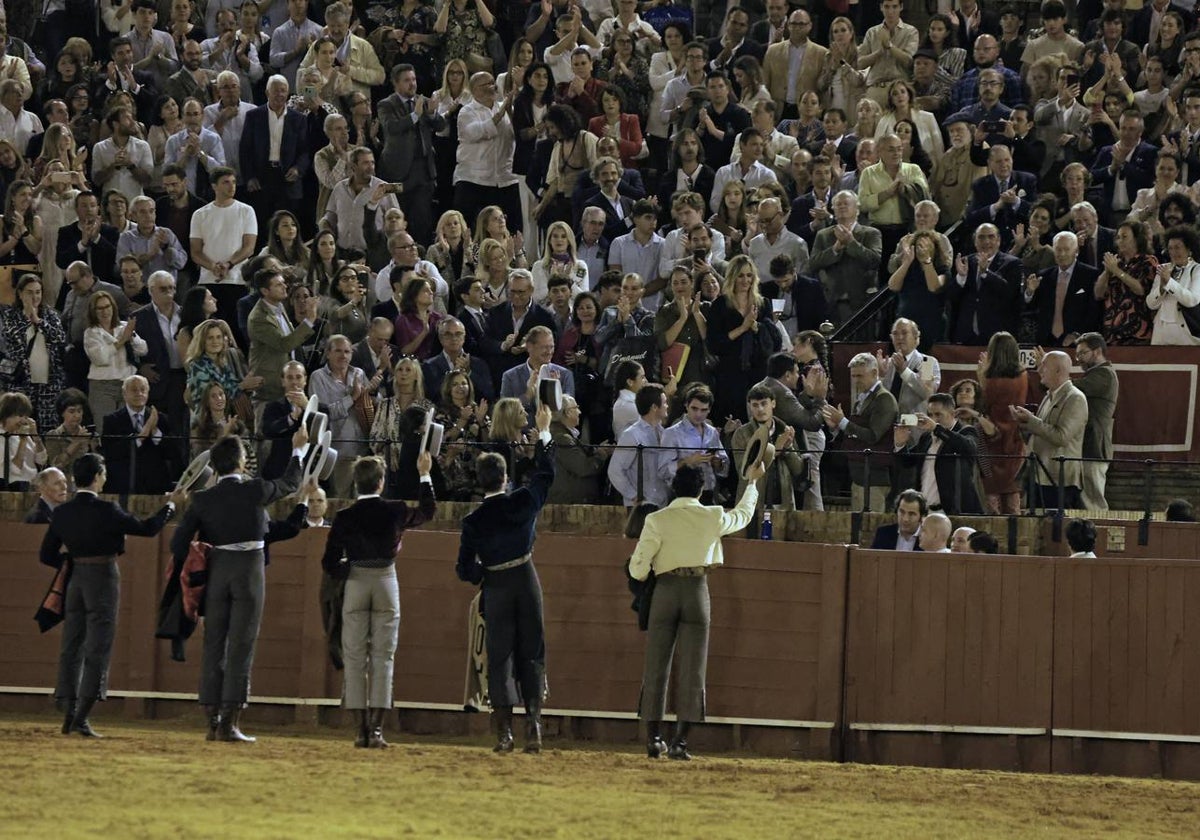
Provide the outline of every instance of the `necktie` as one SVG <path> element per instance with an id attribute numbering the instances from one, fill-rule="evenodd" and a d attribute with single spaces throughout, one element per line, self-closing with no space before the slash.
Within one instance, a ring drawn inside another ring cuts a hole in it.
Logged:
<path id="1" fill-rule="evenodd" d="M 143 428 L 143 416 L 139 411 L 133 415 L 133 424 L 135 433 L 140 433 Z"/>
<path id="2" fill-rule="evenodd" d="M 1063 312 L 1069 286 L 1070 275 L 1068 271 L 1060 269 L 1056 289 L 1054 316 L 1052 326 L 1052 335 L 1057 338 L 1061 337 L 1065 331 L 1063 316 Z"/>

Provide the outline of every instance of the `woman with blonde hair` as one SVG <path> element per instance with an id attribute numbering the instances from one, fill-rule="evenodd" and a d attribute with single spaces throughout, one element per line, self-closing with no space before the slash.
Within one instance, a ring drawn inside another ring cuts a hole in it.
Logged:
<path id="1" fill-rule="evenodd" d="M 84 332 L 84 349 L 90 363 L 88 374 L 88 387 L 89 404 L 98 432 L 102 433 L 102 421 L 105 416 L 115 411 L 123 405 L 122 388 L 123 380 L 138 371 L 138 359 L 147 355 L 146 341 L 136 334 L 134 320 L 121 321 L 115 299 L 107 291 L 96 291 L 88 299 L 86 314 L 87 326 Z"/>
<path id="2" fill-rule="evenodd" d="M 533 264 L 531 271 L 533 282 L 533 301 L 540 304 L 545 303 L 548 295 L 548 284 L 551 279 L 557 277 L 567 277 L 571 282 L 571 298 L 590 289 L 587 263 L 577 257 L 577 247 L 575 237 L 570 225 L 564 222 L 558 221 L 552 223 L 547 230 L 546 241 L 542 257 Z"/>
<path id="3" fill-rule="evenodd" d="M 62 162 L 65 171 L 79 172 L 82 180 L 86 185 L 85 163 L 87 158 L 87 149 L 83 148 L 77 153 L 79 146 L 69 126 L 59 123 L 53 123 L 47 127 L 39 157 L 34 161 L 31 180 L 39 184 L 43 179 L 51 161 L 58 160 Z"/>
<path id="4" fill-rule="evenodd" d="M 450 209 L 441 214 L 434 231 L 435 240 L 426 252 L 426 259 L 436 267 L 451 288 L 455 286 L 458 280 L 469 273 L 466 266 L 469 249 L 468 244 L 468 227 L 464 216 L 459 210 Z"/>
<path id="5" fill-rule="evenodd" d="M 865 74 L 857 70 L 859 49 L 853 22 L 848 17 L 837 16 L 831 22 L 828 42 L 829 46 L 817 82 L 817 88 L 826 107 L 840 108 L 847 114 L 854 113 L 865 92 Z"/>
<path id="6" fill-rule="evenodd" d="M 253 391 L 262 385 L 264 377 L 245 373 L 240 361 L 240 355 L 234 345 L 232 333 L 227 323 L 220 319 L 209 319 L 200 324 L 194 331 L 184 363 L 187 374 L 187 391 L 191 412 L 199 411 L 203 392 L 209 383 L 215 381 L 222 385 L 230 402 L 234 402 L 243 392 Z"/>
<path id="7" fill-rule="evenodd" d="M 850 128 L 850 134 L 860 139 L 874 138 L 877 127 L 883 115 L 883 110 L 881 105 L 873 99 L 863 97 L 857 104 L 855 110 L 856 120 Z"/>
<path id="8" fill-rule="evenodd" d="M 495 452 L 503 457 L 507 465 L 507 473 L 511 489 L 522 486 L 526 476 L 533 465 L 533 450 L 530 437 L 525 431 L 528 421 L 528 417 L 524 407 L 518 399 L 510 397 L 498 399 L 493 409 L 487 444 L 481 448 L 481 452 Z"/>
<path id="9" fill-rule="evenodd" d="M 388 468 L 388 490 L 394 497 L 415 498 L 417 475 L 415 467 L 421 429 L 426 410 L 433 405 L 426 399 L 421 363 L 415 357 L 405 356 L 396 360 L 393 370 L 393 394 L 380 400 L 370 433 L 371 446 L 374 453 L 384 458 Z M 410 495 L 401 495 L 407 490 Z"/>
<path id="10" fill-rule="evenodd" d="M 483 306 L 485 310 L 493 308 L 507 301 L 507 289 L 510 270 L 507 250 L 503 244 L 491 238 L 487 238 L 480 244 L 478 261 L 475 267 L 475 276 L 483 286 Z"/>
<path id="11" fill-rule="evenodd" d="M 471 252 L 466 261 L 473 271 L 477 267 L 483 242 L 487 239 L 492 239 L 504 246 L 508 265 L 513 268 L 527 268 L 529 264 L 524 248 L 524 238 L 520 230 L 512 234 L 508 225 L 508 219 L 503 209 L 496 205 L 488 205 L 481 210 L 476 220 Z"/>
<path id="12" fill-rule="evenodd" d="M 469 72 L 463 59 L 451 59 L 444 64 L 441 87 L 433 93 L 431 100 L 437 114 L 445 118 L 446 126 L 432 137 L 436 160 L 437 176 L 436 205 L 442 207 L 453 206 L 453 176 L 456 165 L 457 133 L 455 129 L 459 112 L 463 106 L 473 100 L 468 83 Z"/>
<path id="13" fill-rule="evenodd" d="M 1040 103 L 1058 97 L 1057 84 L 1059 71 L 1067 59 L 1066 54 L 1054 54 L 1041 57 L 1032 63 L 1029 68 L 1026 79 L 1030 92 L 1029 103 L 1035 106 Z"/>
<path id="14" fill-rule="evenodd" d="M 744 421 L 748 418 L 745 394 L 748 388 L 765 377 L 767 358 L 782 347 L 780 332 L 774 326 L 771 306 L 765 303 L 760 293 L 758 273 L 752 260 L 747 255 L 737 255 L 730 260 L 722 287 L 722 293 L 711 305 L 707 317 L 706 341 L 708 349 L 719 360 L 714 375 L 716 401 L 712 413 L 713 422 L 719 425 L 729 416 Z"/>

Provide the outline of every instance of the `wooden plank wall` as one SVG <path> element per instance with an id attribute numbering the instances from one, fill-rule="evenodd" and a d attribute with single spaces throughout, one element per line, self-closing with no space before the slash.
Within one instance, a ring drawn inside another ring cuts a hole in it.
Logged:
<path id="1" fill-rule="evenodd" d="M 1149 558 L 1200 559 L 1200 523 L 1153 521 L 1149 524 L 1147 545 L 1138 545 L 1139 523 L 1126 520 L 1108 520 L 1096 517 L 1093 521 L 1098 530 L 1096 553 L 1102 557 L 1107 556 L 1117 559 Z M 1053 522 L 1047 518 L 1042 524 L 1042 544 L 1046 553 L 1067 556 L 1071 553 L 1064 534 L 1060 542 L 1053 542 Z M 1124 541 L 1123 547 L 1119 550 L 1109 541 L 1119 533 L 1123 535 Z"/>

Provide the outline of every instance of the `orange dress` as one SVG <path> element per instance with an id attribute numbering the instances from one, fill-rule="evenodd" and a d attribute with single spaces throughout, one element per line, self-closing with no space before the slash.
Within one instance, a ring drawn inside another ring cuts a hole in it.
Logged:
<path id="1" fill-rule="evenodd" d="M 1007 494 L 1020 492 L 1017 475 L 1023 463 L 1020 457 L 994 457 L 999 456 L 1025 456 L 1025 447 L 1017 421 L 1013 418 L 1009 409 L 1010 405 L 1023 405 L 1027 402 L 1028 382 L 1027 373 L 1023 371 L 1016 377 L 991 377 L 983 379 L 982 386 L 987 418 L 996 426 L 996 435 L 983 437 L 988 452 L 987 468 L 983 470 L 982 483 L 986 494 Z"/>

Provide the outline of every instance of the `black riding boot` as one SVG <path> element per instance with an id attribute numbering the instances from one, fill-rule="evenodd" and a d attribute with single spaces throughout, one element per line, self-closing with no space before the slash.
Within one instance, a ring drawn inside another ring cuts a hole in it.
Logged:
<path id="1" fill-rule="evenodd" d="M 91 728 L 88 718 L 89 714 L 98 698 L 86 698 L 78 701 L 78 705 L 74 717 L 70 726 L 70 732 L 80 734 L 85 737 L 94 738 L 101 738 L 102 736 Z"/>
<path id="2" fill-rule="evenodd" d="M 241 706 L 227 706 L 222 708 L 217 733 L 217 740 L 238 743 L 254 743 L 256 738 L 243 734 L 240 730 L 239 722 L 242 711 Z"/>
<path id="3" fill-rule="evenodd" d="M 386 748 L 390 745 L 384 740 L 383 733 L 383 724 L 387 709 L 373 708 L 370 711 L 370 724 L 368 742 L 367 746 L 370 748 Z"/>
<path id="4" fill-rule="evenodd" d="M 688 751 L 686 739 L 690 723 L 686 721 L 678 720 L 676 726 L 674 736 L 668 750 L 668 757 L 677 760 L 691 760 L 692 757 Z"/>
<path id="5" fill-rule="evenodd" d="M 369 728 L 367 710 L 363 709 L 352 710 L 357 730 L 354 745 L 357 748 L 365 748 L 368 746 L 369 734 Z"/>
<path id="6" fill-rule="evenodd" d="M 218 740 L 218 731 L 221 719 L 219 706 L 206 706 L 205 710 L 207 714 L 207 722 L 206 741 L 214 741 Z"/>
<path id="7" fill-rule="evenodd" d="M 661 721 L 646 721 L 647 733 L 647 753 L 648 757 L 656 759 L 661 757 L 667 753 L 667 745 L 661 734 Z"/>
<path id="8" fill-rule="evenodd" d="M 535 754 L 540 753 L 542 746 L 542 726 L 540 702 L 531 702 L 526 704 L 525 744 L 523 749 L 525 753 Z"/>
<path id="9" fill-rule="evenodd" d="M 511 725 L 512 721 L 512 706 L 495 706 L 493 710 L 493 720 L 497 741 L 494 748 L 495 752 L 504 753 L 513 752 L 514 744 Z"/>

